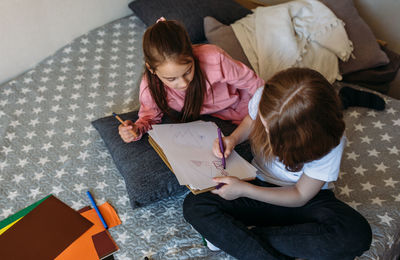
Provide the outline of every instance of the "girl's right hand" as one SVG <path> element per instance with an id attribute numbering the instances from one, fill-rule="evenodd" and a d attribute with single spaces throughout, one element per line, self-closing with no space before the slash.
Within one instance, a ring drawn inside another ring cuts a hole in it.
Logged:
<path id="1" fill-rule="evenodd" d="M 232 136 L 228 136 L 226 137 L 222 137 L 224 148 L 224 154 L 225 158 L 229 158 L 227 157 L 229 156 L 236 145 L 236 140 Z M 221 158 L 222 158 L 222 153 L 220 149 L 219 140 L 220 139 L 216 138 L 213 144 L 213 152 L 216 157 Z"/>
<path id="2" fill-rule="evenodd" d="M 135 141 L 140 140 L 143 134 L 143 129 L 139 126 L 135 124 L 131 121 L 130 120 L 126 120 L 125 122 L 124 120 L 124 124 L 120 124 L 118 128 L 119 132 L 120 135 L 124 142 L 129 143 Z M 134 134 L 135 132 L 136 136 Z"/>

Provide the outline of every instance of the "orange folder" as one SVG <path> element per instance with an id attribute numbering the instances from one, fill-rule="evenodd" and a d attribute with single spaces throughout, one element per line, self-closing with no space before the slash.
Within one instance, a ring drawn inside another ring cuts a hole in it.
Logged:
<path id="1" fill-rule="evenodd" d="M 106 231 L 94 208 L 81 213 L 81 215 L 93 223 L 94 225 L 90 228 L 81 236 L 76 240 L 59 255 L 54 260 L 74 260 L 79 259 L 92 260 L 96 260 L 100 259 L 93 242 L 93 236 L 97 234 Z M 111 205 L 107 202 L 106 202 L 98 207 L 109 228 L 119 225 L 121 222 L 117 214 Z M 118 246 L 114 242 L 116 250 L 114 252 L 118 250 Z"/>

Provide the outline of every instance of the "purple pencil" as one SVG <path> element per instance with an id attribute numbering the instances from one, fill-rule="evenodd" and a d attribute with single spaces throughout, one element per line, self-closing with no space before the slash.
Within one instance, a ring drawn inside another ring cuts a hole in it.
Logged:
<path id="1" fill-rule="evenodd" d="M 220 149 L 222 153 L 222 164 L 225 170 L 226 166 L 226 160 L 224 154 L 224 148 L 222 139 L 221 130 L 220 128 L 216 129 L 218 130 L 218 134 L 219 142 Z"/>

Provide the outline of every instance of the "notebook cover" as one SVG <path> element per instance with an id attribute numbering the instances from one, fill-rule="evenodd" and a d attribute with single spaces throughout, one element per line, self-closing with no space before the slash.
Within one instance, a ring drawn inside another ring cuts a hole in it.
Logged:
<path id="1" fill-rule="evenodd" d="M 96 251 L 100 259 L 103 259 L 110 255 L 118 250 L 118 247 L 113 240 L 107 230 L 105 230 L 92 236 L 93 243 Z"/>
<path id="2" fill-rule="evenodd" d="M 50 196 L 10 228 L 0 236 L 0 259 L 26 260 L 27 259 L 53 259 L 58 255 L 74 241 L 93 225 L 93 224 L 67 205 L 55 197 Z"/>
<path id="3" fill-rule="evenodd" d="M 85 207 L 79 211 L 83 217 L 91 221 L 94 225 L 75 241 L 59 255 L 57 256 L 55 260 L 74 260 L 79 259 L 92 260 L 96 260 L 100 259 L 97 253 L 95 246 L 93 242 L 92 236 L 104 231 L 105 229 L 95 210 L 89 207 Z M 98 207 L 109 228 L 119 225 L 121 222 L 117 214 L 111 205 L 107 202 Z M 117 247 L 115 251 L 108 253 L 114 253 L 119 248 L 115 245 Z M 116 243 L 113 241 L 114 245 Z M 112 240 L 111 235 L 110 238 Z"/>
<path id="4" fill-rule="evenodd" d="M 13 223 L 20 219 L 22 217 L 29 213 L 31 211 L 42 202 L 46 199 L 52 195 L 49 195 L 21 210 L 5 219 L 0 222 L 0 229 L 2 229 L 7 226 L 8 226 Z"/>

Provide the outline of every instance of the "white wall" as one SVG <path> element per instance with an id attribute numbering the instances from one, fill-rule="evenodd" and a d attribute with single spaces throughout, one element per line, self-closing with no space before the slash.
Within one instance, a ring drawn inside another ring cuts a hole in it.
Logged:
<path id="1" fill-rule="evenodd" d="M 400 0 L 354 0 L 356 6 L 360 14 L 372 30 L 377 38 L 383 40 L 387 42 L 390 49 L 400 53 Z"/>
<path id="2" fill-rule="evenodd" d="M 360 14 L 372 30 L 377 38 L 386 41 L 388 45 L 388 48 L 400 54 L 400 0 L 354 0 L 356 6 Z M 388 95 L 395 98 L 400 99 L 400 71 L 399 69 L 396 79 L 390 83 L 390 87 Z"/>
<path id="3" fill-rule="evenodd" d="M 0 0 L 0 84 L 7 81 L 20 74 L 32 68 L 39 62 L 76 38 L 85 33 L 91 30 L 116 19 L 132 14 L 132 12 L 128 7 L 128 3 L 132 0 Z"/>

